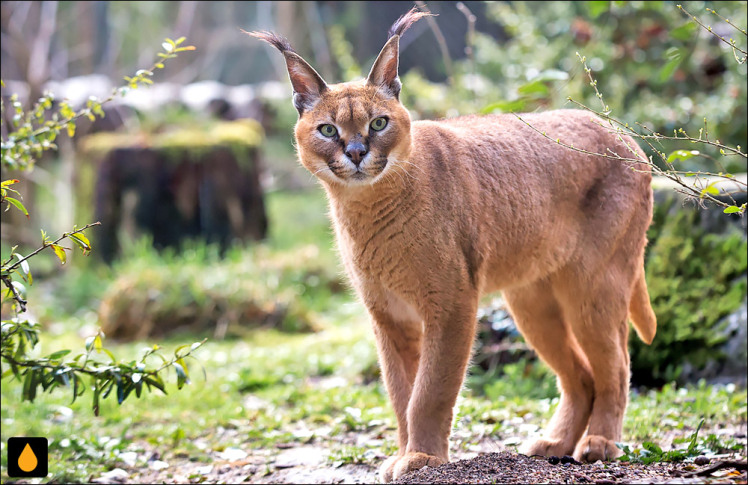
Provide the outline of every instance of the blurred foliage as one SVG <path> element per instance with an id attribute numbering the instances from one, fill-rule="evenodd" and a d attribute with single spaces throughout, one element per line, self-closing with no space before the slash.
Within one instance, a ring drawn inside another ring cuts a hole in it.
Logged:
<path id="1" fill-rule="evenodd" d="M 160 253 L 153 249 L 149 241 L 142 239 L 130 256 L 115 264 L 113 272 L 116 276 L 103 297 L 100 312 L 102 329 L 109 335 L 121 340 L 140 339 L 148 336 L 163 335 L 179 330 L 197 333 L 212 331 L 219 335 L 242 335 L 252 327 L 274 327 L 286 331 L 310 331 L 318 328 L 313 310 L 345 288 L 335 271 L 319 263 L 317 247 L 312 245 L 298 248 L 292 253 L 271 252 L 262 246 L 232 250 L 221 256 L 217 247 L 198 243 L 186 246 L 179 252 L 167 249 Z"/>
<path id="2" fill-rule="evenodd" d="M 724 317 L 739 308 L 745 299 L 748 288 L 746 277 L 748 270 L 748 244 L 743 230 L 730 226 L 725 233 L 711 233 L 705 228 L 704 219 L 708 216 L 696 208 L 683 208 L 681 200 L 673 195 L 666 200 L 656 204 L 652 225 L 648 232 L 649 243 L 646 256 L 645 269 L 650 298 L 658 321 L 657 333 L 652 345 L 645 345 L 632 333 L 630 340 L 632 379 L 639 384 L 656 385 L 678 379 L 686 362 L 699 369 L 711 360 L 719 361 L 724 358 L 720 349 L 727 339 Z"/>
<path id="3" fill-rule="evenodd" d="M 415 69 L 403 74 L 402 101 L 420 118 L 435 118 L 477 112 L 517 112 L 569 107 L 568 97 L 596 108 L 599 102 L 577 58 L 577 51 L 585 57 L 601 91 L 617 117 L 634 125 L 637 121 L 660 133 L 669 134 L 680 127 L 689 133 L 698 133 L 707 117 L 709 137 L 734 145 L 747 146 L 746 65 L 735 62 L 732 49 L 701 28 L 670 2 L 593 2 L 545 2 L 540 9 L 535 2 L 495 2 L 488 5 L 488 15 L 503 27 L 509 38 L 503 44 L 479 32 L 475 34 L 474 67 L 467 59 L 456 62 L 457 75 L 452 86 L 429 82 Z M 686 161 L 679 167 L 685 170 L 745 171 L 745 161 L 721 156 L 717 150 L 705 150 L 705 155 Z M 746 2 L 708 2 L 721 16 L 741 22 L 746 18 Z M 713 15 L 707 22 L 729 37 L 731 27 Z M 663 140 L 660 149 L 668 153 L 683 146 L 677 142 Z M 686 2 L 683 6 L 694 12 L 704 12 L 704 2 Z"/>
<path id="4" fill-rule="evenodd" d="M 33 278 L 28 260 L 49 247 L 64 265 L 67 260 L 66 248 L 59 243 L 64 239 L 72 240 L 86 255 L 93 249 L 83 230 L 99 223 L 92 223 L 80 229 L 75 227 L 53 241 L 42 229 L 42 246 L 24 257 L 16 252 L 17 246 L 11 247 L 9 255 L 2 257 L 3 307 L 6 303 L 15 316 L 7 319 L 3 317 L 0 344 L 0 360 L 10 368 L 2 370 L 2 379 L 13 377 L 23 382 L 22 399 L 34 402 L 38 389 L 50 392 L 61 386 L 71 388 L 74 400 L 84 393 L 87 386 L 82 377 L 88 377 L 92 392 L 92 405 L 94 414 L 99 415 L 100 399 L 105 399 L 115 390 L 117 402 L 121 404 L 133 391 L 138 398 L 144 390 L 157 389 L 165 393 L 162 371 L 171 368 L 175 370 L 179 390 L 189 381 L 188 367 L 185 360 L 202 342 L 182 346 L 175 350 L 173 359 L 167 360 L 159 352 L 159 346 L 154 346 L 144 352 L 140 361 L 120 361 L 102 343 L 104 336 L 100 331 L 87 339 L 84 352 L 68 359 L 69 349 L 58 350 L 42 358 L 33 358 L 32 353 L 40 342 L 40 325 L 28 320 L 26 288 L 21 281 L 33 285 Z M 85 116 L 91 120 L 104 116 L 102 105 L 142 85 L 152 84 L 153 71 L 164 67 L 163 62 L 176 57 L 178 52 L 194 50 L 192 46 L 180 46 L 185 39 L 172 40 L 167 38 L 163 44 L 164 51 L 150 69 L 137 71 L 132 77 L 125 77 L 126 85 L 113 91 L 103 102 L 91 97 L 83 108 L 75 112 L 64 99 L 52 113 L 54 94 L 46 92 L 30 110 L 25 111 L 15 93 L 10 97 L 13 113 L 11 125 L 2 141 L 2 170 L 32 170 L 37 159 L 46 151 L 56 149 L 55 140 L 64 128 L 69 137 L 74 137 L 77 120 Z M 12 205 L 29 217 L 28 211 L 20 200 L 21 194 L 11 187 L 19 180 L 9 179 L 2 182 L 0 203 L 7 202 L 6 212 Z M 162 366 L 148 367 L 148 357 L 160 357 Z M 111 361 L 103 362 L 93 358 L 95 353 L 106 355 Z M 2 109 L 4 122 L 5 104 L 3 100 Z"/>
<path id="5" fill-rule="evenodd" d="M 156 132 L 142 131 L 138 133 L 103 132 L 90 135 L 84 138 L 81 144 L 81 150 L 95 154 L 105 153 L 118 148 L 151 148 L 168 152 L 175 151 L 177 155 L 183 155 L 187 150 L 193 159 L 198 159 L 203 152 L 207 152 L 221 146 L 227 146 L 237 153 L 236 159 L 239 163 L 246 162 L 252 159 L 245 153 L 247 148 L 256 148 L 263 139 L 263 128 L 256 120 L 248 119 L 233 121 L 189 120 L 180 125 L 170 124 L 168 128 Z"/>

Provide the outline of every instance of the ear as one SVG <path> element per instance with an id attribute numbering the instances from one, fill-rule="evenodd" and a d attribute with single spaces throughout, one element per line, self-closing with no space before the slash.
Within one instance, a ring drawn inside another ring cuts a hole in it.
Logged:
<path id="1" fill-rule="evenodd" d="M 284 54 L 291 83 L 294 91 L 293 98 L 293 103 L 300 115 L 305 111 L 309 110 L 315 106 L 324 92 L 328 89 L 327 85 L 318 73 L 302 58 L 294 52 L 287 51 L 282 54 Z"/>
<path id="2" fill-rule="evenodd" d="M 271 32 L 263 31 L 248 32 L 240 29 L 242 32 L 271 44 L 283 54 L 286 61 L 287 68 L 294 92 L 293 97 L 294 105 L 300 115 L 314 106 L 324 92 L 328 89 L 326 83 L 316 71 L 300 56 L 294 51 L 287 39 Z"/>
<path id="3" fill-rule="evenodd" d="M 393 35 L 384 46 L 376 60 L 371 70 L 367 79 L 367 84 L 378 87 L 380 91 L 389 96 L 398 99 L 401 87 L 401 83 L 398 76 L 399 50 L 399 35 Z"/>

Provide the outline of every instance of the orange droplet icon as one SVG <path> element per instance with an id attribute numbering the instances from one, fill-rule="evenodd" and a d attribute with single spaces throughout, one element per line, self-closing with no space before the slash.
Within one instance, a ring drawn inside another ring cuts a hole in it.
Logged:
<path id="1" fill-rule="evenodd" d="M 18 461 L 18 465 L 21 470 L 27 473 L 33 471 L 37 467 L 38 461 L 36 456 L 28 443 L 27 443 L 19 457 Z"/>

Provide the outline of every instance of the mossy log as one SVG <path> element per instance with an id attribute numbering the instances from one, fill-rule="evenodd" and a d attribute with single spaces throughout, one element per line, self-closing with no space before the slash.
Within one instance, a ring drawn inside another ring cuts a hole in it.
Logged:
<path id="1" fill-rule="evenodd" d="M 267 234 L 267 220 L 260 180 L 258 148 L 263 132 L 257 122 L 244 121 L 217 123 L 210 127 L 183 129 L 161 134 L 147 135 L 101 133 L 85 138 L 84 149 L 96 159 L 95 204 L 95 219 L 103 224 L 96 232 L 97 253 L 108 263 L 116 257 L 119 247 L 118 234 L 123 230 L 137 234 L 150 234 L 157 249 L 177 245 L 185 239 L 199 239 L 220 244 L 224 249 L 233 241 L 260 240 Z"/>

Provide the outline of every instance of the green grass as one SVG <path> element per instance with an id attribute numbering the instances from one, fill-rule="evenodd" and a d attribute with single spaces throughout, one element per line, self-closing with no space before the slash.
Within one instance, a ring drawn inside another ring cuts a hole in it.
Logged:
<path id="1" fill-rule="evenodd" d="M 208 464 L 215 460 L 214 452 L 233 447 L 245 450 L 275 450 L 278 443 L 312 443 L 330 449 L 329 466 L 350 463 L 378 464 L 378 456 L 387 456 L 395 451 L 395 419 L 378 375 L 375 346 L 364 310 L 349 291 L 331 294 L 311 290 L 299 297 L 321 320 L 319 333 L 289 333 L 271 329 L 249 329 L 241 339 L 211 340 L 195 353 L 208 378 L 204 378 L 197 364 L 190 365 L 192 384 L 178 392 L 174 372 L 168 376 L 167 397 L 159 393 L 130 398 L 120 405 L 111 399 L 102 401 L 101 417 L 93 417 L 90 390 L 71 405 L 71 394 L 64 389 L 39 395 L 33 403 L 20 401 L 21 384 L 8 378 L 2 380 L 2 447 L 11 436 L 47 436 L 50 440 L 49 481 L 80 482 L 123 464 L 122 453 L 135 451 L 140 458 L 136 466 L 145 467 L 144 459 L 157 451 L 165 462 L 185 460 Z M 557 403 L 547 372 L 536 368 L 527 375 L 518 364 L 498 382 L 474 377 L 458 403 L 452 450 L 468 450 L 485 438 L 509 444 L 527 439 L 546 423 Z M 669 439 L 681 447 L 702 419 L 706 422 L 699 438 L 702 448 L 734 448 L 738 445 L 717 434 L 719 427 L 746 424 L 746 389 L 700 385 L 685 389 L 671 386 L 632 395 L 625 423 L 624 441 L 632 445 Z M 82 349 L 84 336 L 95 332 L 97 302 L 117 275 L 115 271 L 87 263 L 79 270 L 67 271 L 56 280 L 38 282 L 30 296 L 31 308 L 38 308 L 46 323 L 40 355 L 64 348 Z M 268 240 L 258 248 L 230 252 L 223 264 L 231 265 L 250 256 L 259 260 L 293 258 L 301 251 L 316 251 L 313 263 L 340 269 L 332 244 L 324 197 L 319 191 L 295 194 L 270 194 L 267 205 L 273 222 Z M 153 264 L 180 265 L 190 258 L 198 262 L 211 261 L 198 254 L 206 248 L 195 246 L 191 255 L 161 257 L 145 250 L 129 255 L 138 260 L 153 258 Z M 154 341 L 119 344 L 105 339 L 105 345 L 120 359 L 133 358 Z M 179 345 L 194 341 L 193 335 L 181 335 L 158 341 L 167 354 Z M 2 448 L 2 481 L 7 480 L 7 453 Z M 280 286 L 300 284 L 292 277 L 278 281 Z M 371 438 L 371 445 L 349 439 L 363 435 Z M 60 304 L 75 294 L 75 308 Z"/>

